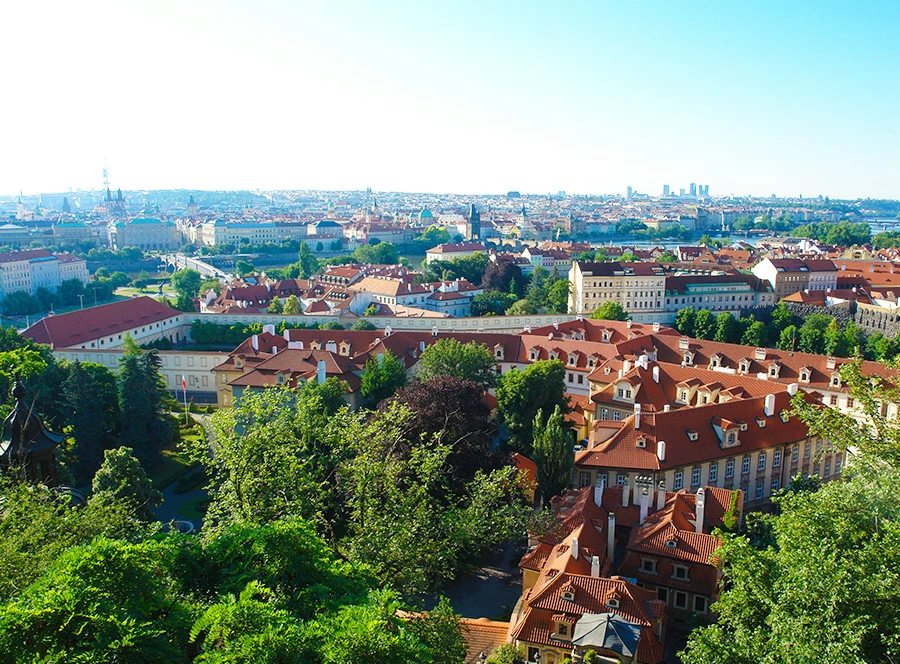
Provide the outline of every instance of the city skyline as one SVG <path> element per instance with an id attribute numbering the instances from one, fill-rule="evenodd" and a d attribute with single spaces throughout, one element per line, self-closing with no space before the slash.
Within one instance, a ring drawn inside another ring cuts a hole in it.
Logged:
<path id="1" fill-rule="evenodd" d="M 656 197 L 667 183 L 674 193 L 694 182 L 709 185 L 712 196 L 900 198 L 900 130 L 890 117 L 900 95 L 893 82 L 900 60 L 888 31 L 900 16 L 898 7 L 866 2 L 851 8 L 835 3 L 737 7 L 702 4 L 677 13 L 664 3 L 629 5 L 570 3 L 552 8 L 499 4 L 369 5 L 359 2 L 311 6 L 278 2 L 173 4 L 49 3 L 4 6 L 0 15 L 14 29 L 0 47 L 0 57 L 11 64 L 6 88 L 17 93 L 3 111 L 7 132 L 0 162 L 0 193 L 14 195 L 100 189 L 105 160 L 113 189 L 302 190 L 359 190 L 496 194 L 512 190 L 530 193 L 624 194 L 627 187 Z M 877 91 L 878 102 L 863 102 L 856 90 Z"/>

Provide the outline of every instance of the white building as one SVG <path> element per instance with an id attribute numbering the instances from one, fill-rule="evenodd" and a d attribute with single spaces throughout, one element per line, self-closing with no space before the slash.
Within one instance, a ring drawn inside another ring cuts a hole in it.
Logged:
<path id="1" fill-rule="evenodd" d="M 12 293 L 22 291 L 33 295 L 39 287 L 43 287 L 55 292 L 63 281 L 78 279 L 87 285 L 89 276 L 85 260 L 68 254 L 57 255 L 45 250 L 33 250 L 0 254 L 0 298 Z"/>

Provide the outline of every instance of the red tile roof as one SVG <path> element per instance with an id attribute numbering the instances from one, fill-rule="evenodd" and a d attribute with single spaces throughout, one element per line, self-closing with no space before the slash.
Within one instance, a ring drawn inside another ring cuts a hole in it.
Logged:
<path id="1" fill-rule="evenodd" d="M 179 316 L 181 312 L 157 301 L 150 297 L 142 296 L 86 309 L 45 317 L 22 332 L 24 336 L 36 342 L 51 345 L 56 348 L 64 348 L 78 345 Z"/>

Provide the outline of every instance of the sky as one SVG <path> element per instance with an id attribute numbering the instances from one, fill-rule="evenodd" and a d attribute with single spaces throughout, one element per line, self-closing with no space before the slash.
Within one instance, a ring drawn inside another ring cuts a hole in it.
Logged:
<path id="1" fill-rule="evenodd" d="M 105 162 L 112 189 L 361 189 L 445 193 L 623 193 L 627 187 L 657 195 L 667 183 L 676 191 L 692 182 L 709 185 L 710 194 L 900 198 L 900 56 L 895 31 L 900 22 L 900 2 L 658 2 L 639 0 L 564 2 L 332 0 L 48 1 L 0 2 L 0 85 L 0 194 L 61 192 L 73 189 L 100 189 Z"/>

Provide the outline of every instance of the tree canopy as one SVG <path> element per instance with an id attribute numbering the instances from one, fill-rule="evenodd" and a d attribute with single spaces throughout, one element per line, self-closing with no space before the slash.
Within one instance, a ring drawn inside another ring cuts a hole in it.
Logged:
<path id="1" fill-rule="evenodd" d="M 417 375 L 420 380 L 427 381 L 439 376 L 450 376 L 474 382 L 486 389 L 494 385 L 496 381 L 495 365 L 496 361 L 492 350 L 483 344 L 474 342 L 462 343 L 454 338 L 445 338 L 437 341 L 422 352 L 417 363 L 418 371 Z"/>

